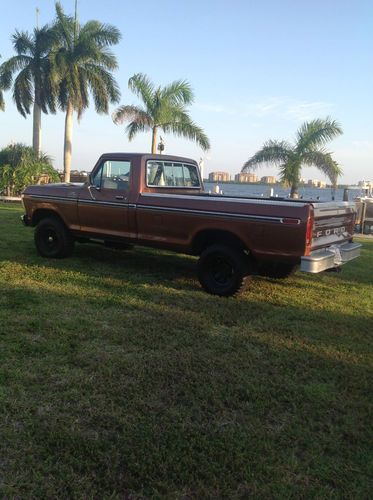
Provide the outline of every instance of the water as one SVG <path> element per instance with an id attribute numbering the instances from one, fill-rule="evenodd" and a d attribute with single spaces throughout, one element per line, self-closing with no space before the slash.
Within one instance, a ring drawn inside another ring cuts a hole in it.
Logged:
<path id="1" fill-rule="evenodd" d="M 275 196 L 289 198 L 290 190 L 277 185 L 247 184 L 219 183 L 218 184 L 224 195 L 229 196 L 260 197 L 268 197 L 272 188 Z M 306 200 L 319 201 L 331 201 L 332 199 L 333 192 L 331 188 L 301 187 L 299 189 L 299 197 Z M 353 201 L 355 197 L 360 196 L 363 191 L 359 188 L 348 189 L 348 197 L 349 201 Z M 344 188 L 337 188 L 334 193 L 336 201 L 343 201 Z M 217 183 L 205 182 L 204 185 L 207 192 L 212 192 Z"/>

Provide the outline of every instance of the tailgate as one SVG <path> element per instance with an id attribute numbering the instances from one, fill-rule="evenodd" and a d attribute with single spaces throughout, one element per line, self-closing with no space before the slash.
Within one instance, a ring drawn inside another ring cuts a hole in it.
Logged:
<path id="1" fill-rule="evenodd" d="M 331 246 L 331 245 L 338 244 L 351 240 L 353 236 L 356 216 L 355 202 L 337 202 L 336 201 L 323 203 L 313 203 L 314 211 L 314 219 L 312 235 L 311 251 Z"/>

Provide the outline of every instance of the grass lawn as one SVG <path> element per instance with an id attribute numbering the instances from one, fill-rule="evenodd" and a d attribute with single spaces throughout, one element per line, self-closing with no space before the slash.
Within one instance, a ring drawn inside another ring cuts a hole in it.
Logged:
<path id="1" fill-rule="evenodd" d="M 239 299 L 221 299 L 202 292 L 195 277 L 195 258 L 141 248 L 124 252 L 93 245 L 77 245 L 73 258 L 57 261 L 38 258 L 33 243 L 33 230 L 20 225 L 21 208 L 0 203 L 0 498 L 202 498 L 206 497 L 245 498 L 250 496 L 268 498 L 369 498 L 373 488 L 372 336 L 373 332 L 373 240 L 365 239 L 361 258 L 345 267 L 343 272 L 313 276 L 298 273 L 284 282 L 255 277 L 249 290 Z"/>

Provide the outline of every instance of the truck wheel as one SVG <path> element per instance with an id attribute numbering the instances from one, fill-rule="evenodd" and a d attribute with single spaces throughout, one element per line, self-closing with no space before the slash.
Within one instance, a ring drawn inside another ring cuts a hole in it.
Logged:
<path id="1" fill-rule="evenodd" d="M 282 279 L 286 278 L 295 273 L 298 266 L 293 264 L 287 263 L 282 263 L 264 262 L 258 265 L 259 274 L 266 277 L 278 279 Z"/>
<path id="2" fill-rule="evenodd" d="M 66 257 L 72 254 L 74 247 L 74 240 L 65 225 L 61 221 L 54 217 L 49 217 L 41 220 L 38 224 L 35 230 L 34 239 L 37 251 L 42 257 L 53 258 L 61 258 Z"/>
<path id="3" fill-rule="evenodd" d="M 216 244 L 207 248 L 201 255 L 198 264 L 198 278 L 204 290 L 211 294 L 228 297 L 229 296 L 237 295 L 244 290 L 249 273 L 247 257 L 243 252 L 223 245 Z"/>

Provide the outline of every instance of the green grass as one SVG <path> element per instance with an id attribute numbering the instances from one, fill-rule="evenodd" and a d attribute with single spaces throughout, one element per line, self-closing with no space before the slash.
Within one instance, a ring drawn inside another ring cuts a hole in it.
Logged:
<path id="1" fill-rule="evenodd" d="M 341 274 L 326 273 L 314 276 L 299 273 L 285 281 L 254 278 L 248 291 L 239 299 L 221 299 L 203 293 L 195 277 L 195 258 L 141 248 L 124 252 L 87 244 L 77 246 L 73 258 L 57 261 L 38 258 L 33 243 L 33 231 L 20 225 L 21 208 L 0 204 L 0 496 L 4 498 L 223 498 L 272 497 L 283 498 L 369 498 L 373 487 L 372 414 L 373 240 L 365 239 L 361 258 L 345 267 Z"/>

